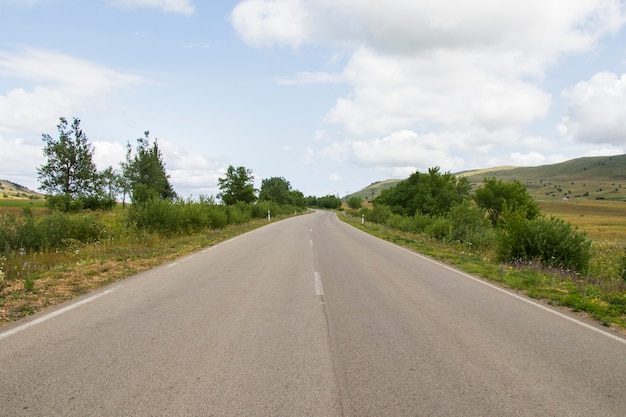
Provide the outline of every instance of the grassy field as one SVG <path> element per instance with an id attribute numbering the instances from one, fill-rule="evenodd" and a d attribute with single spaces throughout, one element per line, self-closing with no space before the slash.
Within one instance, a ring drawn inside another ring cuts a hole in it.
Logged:
<path id="1" fill-rule="evenodd" d="M 24 209 L 37 210 L 45 210 L 46 206 L 46 200 L 40 200 L 17 198 L 8 199 L 4 199 L 0 198 L 0 213 L 5 213 L 18 214 L 22 213 Z"/>
<path id="2" fill-rule="evenodd" d="M 554 201 L 537 201 L 542 213 L 562 218 L 573 225 L 586 232 L 589 238 L 593 240 L 608 240 L 617 242 L 622 244 L 626 244 L 626 202 L 621 202 L 602 200 L 575 199 L 567 201 L 560 200 Z"/>

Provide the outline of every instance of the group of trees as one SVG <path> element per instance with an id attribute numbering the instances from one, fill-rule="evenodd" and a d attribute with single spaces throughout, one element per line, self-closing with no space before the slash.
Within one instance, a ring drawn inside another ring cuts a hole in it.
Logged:
<path id="1" fill-rule="evenodd" d="M 586 236 L 561 219 L 541 216 L 539 208 L 523 185 L 518 182 L 506 182 L 493 178 L 486 178 L 481 186 L 473 192 L 466 178 L 440 172 L 437 166 L 426 173 L 417 172 L 393 187 L 383 190 L 373 202 L 374 210 L 362 210 L 369 220 L 403 230 L 424 233 L 434 238 L 455 241 L 477 247 L 493 247 L 502 261 L 521 261 L 536 260 L 547 266 L 553 266 L 583 272 L 588 268 L 590 257 L 590 243 Z"/>
<path id="2" fill-rule="evenodd" d="M 80 120 L 75 117 L 70 125 L 65 118 L 60 118 L 57 139 L 45 133 L 42 138 L 44 142 L 44 153 L 47 158 L 47 162 L 37 169 L 41 189 L 46 192 L 48 201 L 50 207 L 66 212 L 84 209 L 111 209 L 116 203 L 117 197 L 121 195 L 124 205 L 128 196 L 135 207 L 157 200 L 174 202 L 178 197 L 171 184 L 157 140 L 151 141 L 147 130 L 144 136 L 138 139 L 135 150 L 128 141 L 125 161 L 120 163 L 120 171 L 111 166 L 102 171 L 98 171 L 93 160 L 94 149 L 80 125 Z M 290 182 L 280 176 L 262 180 L 260 191 L 254 188 L 254 176 L 251 170 L 242 166 L 236 167 L 230 165 L 227 170 L 224 177 L 218 180 L 219 192 L 217 196 L 224 205 L 250 204 L 257 202 L 270 202 L 280 205 L 302 208 L 307 204 L 302 192 L 292 189 Z"/>
<path id="3" fill-rule="evenodd" d="M 80 125 L 80 119 L 74 118 L 70 126 L 65 118 L 60 118 L 60 122 L 57 126 L 59 135 L 57 139 L 43 133 L 44 146 L 43 151 L 48 161 L 37 169 L 40 189 L 46 192 L 49 206 L 65 212 L 86 209 L 111 209 L 116 203 L 116 198 L 121 192 L 124 204 L 127 194 L 134 203 L 140 203 L 152 198 L 174 199 L 176 195 L 170 183 L 157 141 L 150 143 L 149 132 L 144 132 L 144 137 L 137 140 L 137 146 L 134 153 L 130 141 L 127 145 L 126 161 L 120 163 L 121 172 L 110 166 L 99 172 L 93 160 L 94 149 Z"/>
<path id="4" fill-rule="evenodd" d="M 291 183 L 282 177 L 273 177 L 262 180 L 260 189 L 257 197 L 257 191 L 254 187 L 254 176 L 251 170 L 241 166 L 236 168 L 232 165 L 227 168 L 224 178 L 218 178 L 219 191 L 218 196 L 225 205 L 233 205 L 239 203 L 252 203 L 256 201 L 267 202 L 271 202 L 281 205 L 288 206 L 305 207 L 305 200 L 304 196 L 300 191 L 292 189 Z"/>

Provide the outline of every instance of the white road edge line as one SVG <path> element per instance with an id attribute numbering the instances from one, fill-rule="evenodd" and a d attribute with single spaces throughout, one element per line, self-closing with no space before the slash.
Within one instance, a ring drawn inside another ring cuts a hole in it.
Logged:
<path id="1" fill-rule="evenodd" d="M 574 323 L 610 338 L 621 343 L 626 345 L 626 340 L 613 334 L 576 319 L 551 308 L 542 305 L 534 301 L 518 295 L 498 286 L 485 281 L 463 272 L 444 264 L 403 247 L 394 244 L 390 242 L 384 241 L 387 243 L 395 246 L 413 255 L 449 270 L 470 279 L 522 301 L 548 312 Z"/>
<path id="2" fill-rule="evenodd" d="M 50 313 L 32 321 L 26 323 L 20 326 L 14 328 L 4 333 L 0 333 L 0 340 L 7 338 L 21 331 L 34 326 L 42 323 L 48 320 L 67 312 L 80 306 L 88 303 L 93 301 L 98 298 L 113 292 L 117 288 L 113 288 L 94 295 L 85 299 Z"/>
<path id="3" fill-rule="evenodd" d="M 316 295 L 321 296 L 323 296 L 324 295 L 320 275 L 318 272 L 314 272 L 314 282 Z"/>

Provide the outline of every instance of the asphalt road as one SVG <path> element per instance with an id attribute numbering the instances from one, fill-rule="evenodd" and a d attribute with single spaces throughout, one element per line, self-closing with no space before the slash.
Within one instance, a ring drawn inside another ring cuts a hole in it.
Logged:
<path id="1" fill-rule="evenodd" d="M 82 298 L 5 327 L 0 332 L 0 416 L 622 416 L 626 415 L 626 340 L 610 331 L 508 292 L 403 249 L 371 237 L 339 221 L 333 213 L 319 212 L 275 223 L 116 284 Z"/>

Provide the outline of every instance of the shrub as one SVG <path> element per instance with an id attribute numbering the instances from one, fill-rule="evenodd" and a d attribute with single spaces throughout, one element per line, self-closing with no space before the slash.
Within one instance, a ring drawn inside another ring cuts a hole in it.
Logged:
<path id="1" fill-rule="evenodd" d="M 452 234 L 453 226 L 447 218 L 442 216 L 434 218 L 431 224 L 425 228 L 424 233 L 431 237 L 441 240 L 451 240 Z"/>
<path id="2" fill-rule="evenodd" d="M 56 212 L 37 218 L 31 213 L 27 211 L 20 218 L 8 215 L 0 216 L 0 252 L 7 253 L 13 250 L 22 249 L 26 251 L 39 251 L 64 247 L 70 240 L 79 241 L 85 243 L 98 240 L 104 232 L 104 224 L 94 215 L 71 215 L 66 213 Z"/>
<path id="3" fill-rule="evenodd" d="M 414 230 L 413 223 L 413 219 L 405 215 L 391 214 L 385 223 L 387 226 L 397 230 L 408 232 L 413 232 Z"/>
<path id="4" fill-rule="evenodd" d="M 375 204 L 373 209 L 366 214 L 365 217 L 366 220 L 377 223 L 384 224 L 388 221 L 392 214 L 392 209 L 388 206 L 379 204 Z"/>
<path id="5" fill-rule="evenodd" d="M 496 234 L 493 225 L 486 215 L 485 210 L 472 204 L 468 201 L 453 207 L 446 217 L 452 226 L 450 238 L 461 243 L 468 243 L 480 247 L 487 247 L 495 245 L 496 241 Z"/>
<path id="6" fill-rule="evenodd" d="M 206 205 L 204 208 L 207 215 L 207 226 L 211 228 L 217 229 L 225 227 L 228 223 L 228 218 L 227 211 L 225 206 L 217 205 Z"/>
<path id="7" fill-rule="evenodd" d="M 412 222 L 413 231 L 417 233 L 423 232 L 427 227 L 433 223 L 433 219 L 431 216 L 417 212 L 413 217 Z"/>
<path id="8" fill-rule="evenodd" d="M 353 196 L 348 201 L 348 205 L 351 209 L 356 210 L 360 209 L 362 206 L 362 201 L 359 197 Z"/>
<path id="9" fill-rule="evenodd" d="M 562 268 L 575 271 L 583 274 L 588 271 L 591 257 L 591 241 L 587 239 L 585 234 L 580 232 L 562 219 L 553 217 L 540 217 L 530 220 L 526 219 L 524 211 L 519 210 L 507 213 L 504 220 L 505 224 L 499 239 L 498 252 L 500 259 L 504 261 L 521 261 L 536 260 L 545 266 Z"/>

